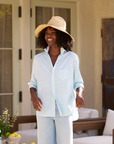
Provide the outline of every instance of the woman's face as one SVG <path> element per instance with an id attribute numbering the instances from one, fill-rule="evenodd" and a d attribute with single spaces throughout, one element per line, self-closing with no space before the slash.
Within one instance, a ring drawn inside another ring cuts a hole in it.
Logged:
<path id="1" fill-rule="evenodd" d="M 57 45 L 56 40 L 56 30 L 55 32 L 54 28 L 48 27 L 45 33 L 45 39 L 46 41 L 49 46 L 56 46 Z"/>

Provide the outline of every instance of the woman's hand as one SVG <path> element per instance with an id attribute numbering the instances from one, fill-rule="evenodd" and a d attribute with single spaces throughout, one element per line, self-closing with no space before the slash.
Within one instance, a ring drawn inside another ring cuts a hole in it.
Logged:
<path id="1" fill-rule="evenodd" d="M 85 103 L 83 96 L 83 90 L 80 86 L 80 88 L 77 88 L 76 93 L 77 91 L 76 102 L 76 107 L 80 108 L 83 107 L 84 109 Z"/>
<path id="2" fill-rule="evenodd" d="M 36 95 L 36 89 L 34 88 L 30 88 L 31 97 L 34 109 L 37 111 L 41 111 L 42 109 L 43 104 L 42 103 L 41 99 Z"/>

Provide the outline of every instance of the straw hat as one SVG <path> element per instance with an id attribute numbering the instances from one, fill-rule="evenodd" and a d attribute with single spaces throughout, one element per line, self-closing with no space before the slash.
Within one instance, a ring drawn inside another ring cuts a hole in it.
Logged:
<path id="1" fill-rule="evenodd" d="M 64 19 L 62 17 L 58 16 L 52 16 L 52 17 L 48 22 L 47 24 L 43 24 L 38 26 L 35 31 L 35 35 L 38 39 L 39 34 L 44 28 L 49 27 L 49 26 L 61 31 L 69 35 L 74 42 L 74 38 L 66 31 L 66 23 Z"/>

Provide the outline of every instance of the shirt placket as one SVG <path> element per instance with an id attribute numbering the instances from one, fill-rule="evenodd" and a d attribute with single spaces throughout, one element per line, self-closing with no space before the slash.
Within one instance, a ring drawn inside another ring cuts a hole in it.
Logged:
<path id="1" fill-rule="evenodd" d="M 56 98 L 55 89 L 55 76 L 56 66 L 58 62 L 62 57 L 61 54 L 59 55 L 56 61 L 54 67 L 53 65 L 50 57 L 48 53 L 47 54 L 49 62 L 50 61 L 52 69 L 51 81 L 52 87 L 52 92 L 53 98 L 55 102 L 53 106 L 54 112 L 56 116 L 56 111 L 57 113 L 57 116 L 61 115 L 60 116 L 62 115 L 58 102 Z M 59 112 L 57 112 L 57 111 L 58 111 Z"/>
<path id="2" fill-rule="evenodd" d="M 57 116 L 61 116 L 62 114 L 57 100 L 55 90 L 55 76 L 56 66 L 58 62 L 61 58 L 61 54 L 60 54 L 57 59 L 54 66 L 53 65 L 52 72 L 52 88 L 53 96 L 55 100 L 55 108 L 54 106 L 55 112 L 56 117 Z"/>

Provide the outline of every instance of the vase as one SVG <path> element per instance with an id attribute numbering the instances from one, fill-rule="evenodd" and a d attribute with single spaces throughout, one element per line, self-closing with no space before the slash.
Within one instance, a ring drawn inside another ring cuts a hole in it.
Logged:
<path id="1" fill-rule="evenodd" d="M 8 138 L 3 135 L 1 136 L 2 138 L 2 144 L 8 144 L 9 141 Z"/>
<path id="2" fill-rule="evenodd" d="M 9 143 L 9 139 L 7 137 L 6 139 L 2 139 L 2 144 L 8 144 Z"/>
<path id="3" fill-rule="evenodd" d="M 7 137 L 4 137 L 6 136 L 2 134 L 1 137 L 2 141 L 3 140 L 7 139 Z"/>

